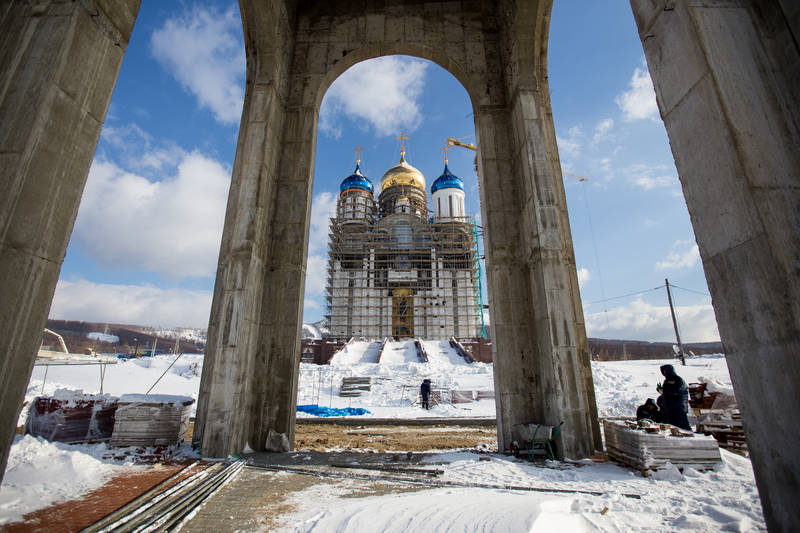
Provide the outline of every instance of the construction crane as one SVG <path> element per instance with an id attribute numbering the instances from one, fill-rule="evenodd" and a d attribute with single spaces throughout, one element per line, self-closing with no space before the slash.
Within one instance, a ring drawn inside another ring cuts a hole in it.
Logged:
<path id="1" fill-rule="evenodd" d="M 580 182 L 584 182 L 588 181 L 588 179 L 584 177 L 568 171 L 564 171 L 562 168 L 562 173 L 567 176 L 575 178 Z"/>
<path id="2" fill-rule="evenodd" d="M 477 149 L 476 145 L 462 142 L 456 139 L 452 138 L 447 138 L 447 144 L 450 146 L 457 146 L 472 150 L 476 152 L 474 163 L 475 171 L 477 176 L 479 174 L 478 170 Z"/>

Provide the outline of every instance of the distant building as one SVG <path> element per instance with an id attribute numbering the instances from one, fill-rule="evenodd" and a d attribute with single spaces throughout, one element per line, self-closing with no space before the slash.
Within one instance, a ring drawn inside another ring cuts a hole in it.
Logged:
<path id="1" fill-rule="evenodd" d="M 331 219 L 327 287 L 327 316 L 331 337 L 401 338 L 418 337 L 426 338 L 477 337 L 482 330 L 476 226 L 465 211 L 465 195 L 463 182 L 448 170 L 446 158 L 444 170 L 431 186 L 432 216 L 429 215 L 425 176 L 407 162 L 403 147 L 399 163 L 387 171 L 381 179 L 377 205 L 373 195 L 373 184 L 361 171 L 359 158 L 354 173 L 342 180 L 335 218 Z"/>

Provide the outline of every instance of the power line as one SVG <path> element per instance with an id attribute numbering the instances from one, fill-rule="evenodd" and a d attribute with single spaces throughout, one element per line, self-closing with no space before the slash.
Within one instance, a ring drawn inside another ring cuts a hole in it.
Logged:
<path id="1" fill-rule="evenodd" d="M 590 304 L 601 303 L 603 302 L 620 299 L 628 297 L 646 293 L 651 292 L 662 289 L 666 286 L 663 284 L 659 286 L 654 288 L 653 288 L 613 297 L 594 301 L 585 302 L 583 303 Z"/>
<path id="2" fill-rule="evenodd" d="M 687 289 L 676 285 L 674 283 L 670 283 L 671 287 L 680 289 L 685 291 L 694 293 L 710 297 L 711 295 L 708 293 L 691 289 Z"/>

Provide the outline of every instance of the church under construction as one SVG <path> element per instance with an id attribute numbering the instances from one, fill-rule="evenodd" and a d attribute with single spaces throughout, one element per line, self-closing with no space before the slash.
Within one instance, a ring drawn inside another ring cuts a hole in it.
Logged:
<path id="1" fill-rule="evenodd" d="M 361 172 L 359 158 L 354 172 L 341 183 L 336 215 L 330 225 L 327 292 L 326 297 L 328 327 L 332 337 L 399 338 L 421 337 L 428 339 L 483 336 L 482 307 L 476 225 L 465 213 L 465 194 L 463 181 L 449 171 L 446 158 L 444 171 L 431 185 L 432 215 L 428 208 L 425 178 L 422 173 L 407 162 L 403 147 L 399 163 L 385 172 L 381 180 L 376 205 L 372 182 Z"/>

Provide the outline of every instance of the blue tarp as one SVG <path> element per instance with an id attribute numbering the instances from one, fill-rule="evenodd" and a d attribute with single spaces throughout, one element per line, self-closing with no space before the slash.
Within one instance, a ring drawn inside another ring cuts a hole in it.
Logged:
<path id="1" fill-rule="evenodd" d="M 297 411 L 307 413 L 314 416 L 325 417 L 352 416 L 359 416 L 371 413 L 367 410 L 362 408 L 338 408 L 322 407 L 315 404 L 310 405 L 297 405 Z"/>

